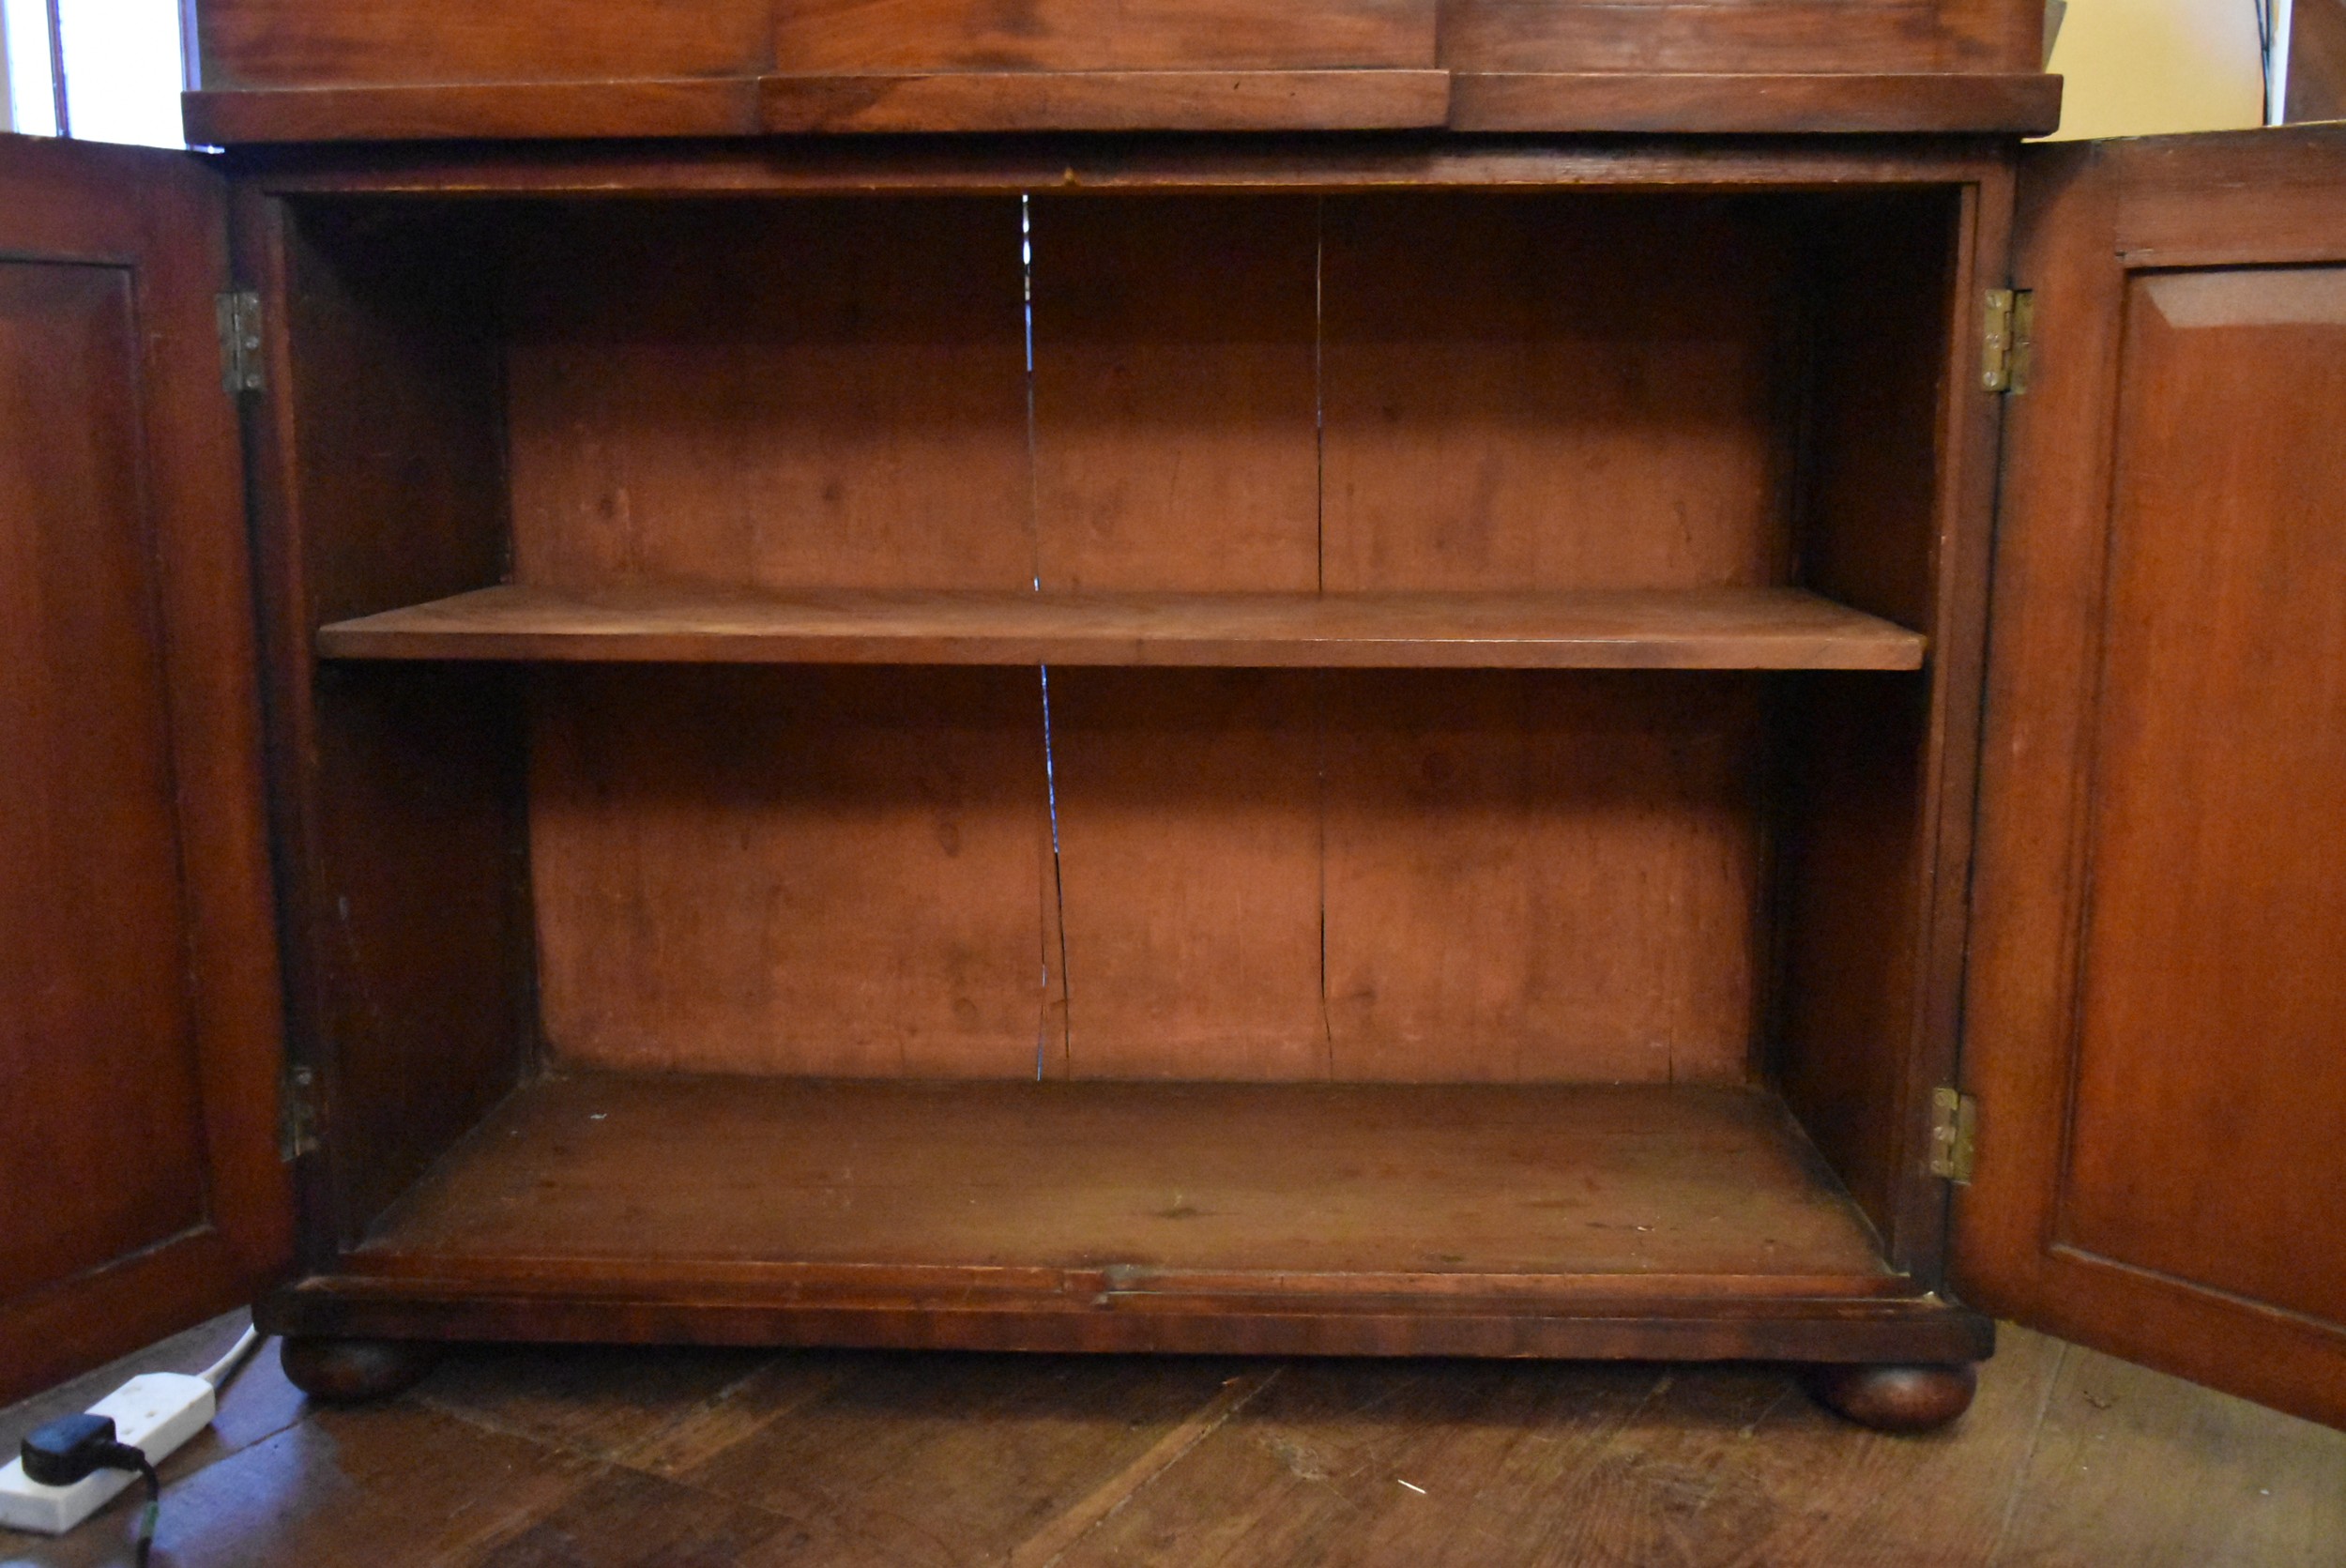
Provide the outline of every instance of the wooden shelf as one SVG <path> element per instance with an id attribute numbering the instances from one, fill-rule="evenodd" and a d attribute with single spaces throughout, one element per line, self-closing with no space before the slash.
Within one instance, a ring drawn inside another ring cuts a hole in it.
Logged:
<path id="1" fill-rule="evenodd" d="M 1448 1086 L 985 1081 L 839 1081 L 594 1073 L 553 1076 L 524 1087 L 465 1139 L 388 1214 L 347 1265 L 361 1271 L 448 1279 L 523 1258 L 532 1278 L 592 1277 L 609 1284 L 730 1269 L 733 1284 L 841 1288 L 884 1277 L 899 1288 L 1376 1297 L 1444 1296 L 1536 1301 L 1741 1296 L 1875 1299 L 1913 1293 L 1881 1260 L 1871 1230 L 1772 1094 L 1732 1087 Z"/>
<path id="2" fill-rule="evenodd" d="M 1923 635 L 1800 589 L 1779 587 L 1533 594 L 1417 593 L 1336 596 L 827 591 L 754 596 L 667 588 L 583 597 L 536 587 L 500 586 L 329 625 L 317 633 L 321 656 L 344 659 L 632 662 L 1376 667 L 1795 669 L 1914 670 L 1923 662 Z"/>

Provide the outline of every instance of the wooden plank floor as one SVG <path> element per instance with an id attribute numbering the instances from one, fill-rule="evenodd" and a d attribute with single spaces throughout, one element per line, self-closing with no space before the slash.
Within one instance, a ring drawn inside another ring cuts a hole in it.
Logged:
<path id="1" fill-rule="evenodd" d="M 270 1345 L 230 1390 L 217 1425 L 167 1464 L 158 1564 L 308 1565 L 861 1565 L 1348 1564 L 1422 1568 L 1474 1564 L 2335 1565 L 2346 1560 L 2346 1436 L 2040 1336 L 2008 1329 L 1972 1412 L 1951 1432 L 1923 1439 L 1872 1436 L 1822 1415 L 1775 1368 L 1439 1362 L 1329 1362 L 573 1348 L 464 1351 L 403 1398 L 352 1410 L 312 1408 L 283 1383 Z M 200 1367 L 238 1328 L 226 1318 L 0 1416 L 8 1453 L 34 1422 L 96 1399 L 131 1370 Z M 127 1500 L 63 1542 L 0 1531 L 0 1563 L 128 1563 Z"/>

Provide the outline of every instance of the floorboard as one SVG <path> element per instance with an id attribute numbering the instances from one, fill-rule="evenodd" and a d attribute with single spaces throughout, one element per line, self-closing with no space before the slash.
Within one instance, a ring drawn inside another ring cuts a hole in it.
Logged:
<path id="1" fill-rule="evenodd" d="M 2346 1436 L 2035 1334 L 2007 1327 L 1973 1408 L 1954 1430 L 1921 1439 L 1869 1435 L 1821 1413 L 1779 1368 L 1470 1362 L 1284 1362 L 535 1347 L 465 1349 L 404 1397 L 355 1409 L 310 1406 L 284 1383 L 268 1345 L 228 1390 L 217 1425 L 167 1464 L 158 1564 L 640 1568 L 928 1565 L 1455 1568 L 1485 1564 L 2181 1565 L 2338 1565 L 2346 1533 Z M 226 1318 L 0 1414 L 0 1441 L 59 1410 L 84 1407 L 136 1370 L 202 1367 L 240 1327 Z M 123 1501 L 63 1542 L 0 1531 L 0 1564 L 128 1564 L 133 1505 Z"/>

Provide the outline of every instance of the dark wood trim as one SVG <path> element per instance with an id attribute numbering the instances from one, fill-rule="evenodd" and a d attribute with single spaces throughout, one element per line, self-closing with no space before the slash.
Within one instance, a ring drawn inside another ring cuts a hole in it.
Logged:
<path id="1" fill-rule="evenodd" d="M 1460 72 L 1453 78 L 1450 126 L 1458 130 L 1695 132 L 2049 132 L 2059 122 L 2062 79 L 2038 73 L 1769 74 Z"/>
<path id="2" fill-rule="evenodd" d="M 1937 1296 L 1886 1301 L 1707 1301 L 1621 1306 L 1464 1301 L 1434 1305 L 1329 1297 L 1302 1302 L 1227 1295 L 1159 1296 L 1151 1293 L 958 1292 L 944 1300 L 880 1294 L 791 1300 L 709 1291 L 594 1293 L 565 1286 L 547 1294 L 481 1283 L 316 1276 L 268 1297 L 256 1311 L 265 1332 L 390 1338 L 808 1346 L 1067 1352 L 1071 1351 L 1851 1362 L 1973 1362 L 1993 1353 L 1992 1321 Z"/>
<path id="3" fill-rule="evenodd" d="M 297 541 L 290 402 L 283 394 L 292 374 L 288 323 L 291 291 L 285 265 L 282 206 L 244 183 L 231 184 L 227 234 L 236 282 L 260 295 L 264 320 L 280 326 L 265 336 L 265 381 L 276 393 L 260 399 L 243 424 L 247 504 L 256 589 L 256 638 L 266 718 L 266 788 L 278 916 L 286 1064 L 323 1072 L 327 1029 L 321 1006 L 323 958 L 310 939 L 311 923 L 299 918 L 317 840 L 302 760 L 316 745 L 312 690 L 314 662 L 300 654 L 310 632 L 303 620 L 304 574 Z M 333 1256 L 331 1149 L 311 1149 L 287 1164 L 297 1265 L 312 1269 Z"/>
<path id="4" fill-rule="evenodd" d="M 14 1398 L 46 1388 L 93 1365 L 130 1352 L 204 1318 L 242 1306 L 282 1272 L 275 1260 L 257 1270 L 222 1233 L 206 1225 L 76 1278 L 0 1303 L 0 1344 L 8 1348 L 0 1362 L 0 1398 Z"/>
<path id="5" fill-rule="evenodd" d="M 1918 954 L 1915 1033 L 1900 1118 L 1887 1130 L 1903 1160 L 1904 1178 L 1888 1246 L 1892 1259 L 1936 1286 L 1944 1279 L 1950 1186 L 1926 1169 L 1933 1088 L 1957 1081 L 1988 629 L 1994 514 L 2003 398 L 1981 386 L 1983 291 L 2005 282 L 2016 190 L 2013 165 L 2008 162 L 1967 192 L 1948 306 L 1953 334 L 1943 395 L 1935 566 L 1937 601 L 1930 728 L 1924 765 L 1922 946 Z"/>
<path id="6" fill-rule="evenodd" d="M 715 195 L 1104 192 L 1135 190 L 1327 191 L 1387 189 L 1683 188 L 1805 190 L 1973 183 L 1992 177 L 2007 158 L 1999 140 L 1987 137 L 1501 137 L 1395 132 L 1391 134 L 1210 136 L 1140 135 L 818 137 L 711 141 L 251 147 L 231 154 L 247 188 L 271 194 L 358 194 L 662 197 Z"/>

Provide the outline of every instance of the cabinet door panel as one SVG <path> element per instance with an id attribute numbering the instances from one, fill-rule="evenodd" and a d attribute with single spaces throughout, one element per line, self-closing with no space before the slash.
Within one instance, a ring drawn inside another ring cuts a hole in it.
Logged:
<path id="1" fill-rule="evenodd" d="M 1959 1278 L 1974 1302 L 2323 1420 L 2346 1416 L 2346 135 L 2332 129 L 2174 138 L 2043 153 L 2027 171 L 2016 282 L 2035 294 L 2034 382 L 2009 409 L 1966 1040 L 1966 1076 L 1982 1101 L 1977 1181 L 1958 1199 Z"/>
<path id="2" fill-rule="evenodd" d="M 241 1302 L 283 1255 L 286 1204 L 273 1144 L 277 987 L 258 775 L 258 733 L 234 403 L 221 384 L 210 299 L 223 280 L 218 183 L 187 157 L 13 141 L 0 147 L 0 1399 L 8 1398 Z"/>

